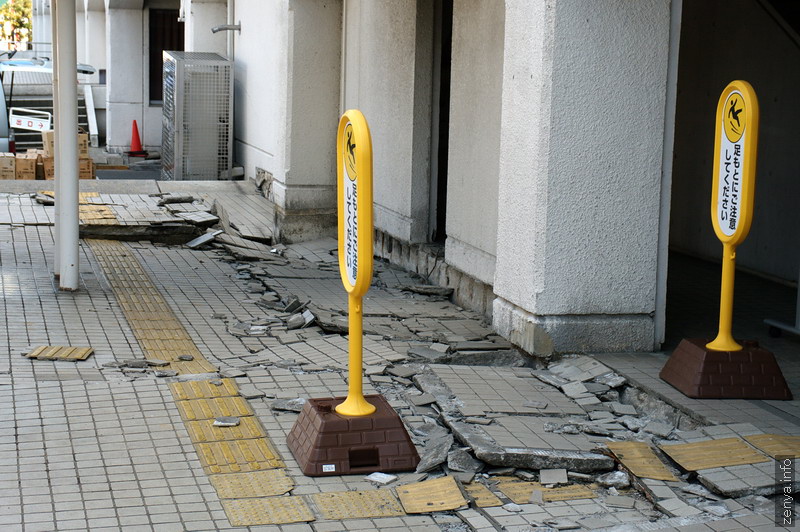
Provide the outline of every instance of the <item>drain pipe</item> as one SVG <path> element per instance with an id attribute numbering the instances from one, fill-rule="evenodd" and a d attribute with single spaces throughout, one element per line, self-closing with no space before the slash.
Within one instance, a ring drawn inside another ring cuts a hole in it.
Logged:
<path id="1" fill-rule="evenodd" d="M 227 25 L 232 27 L 235 23 L 234 21 L 235 17 L 235 0 L 228 0 L 227 5 Z M 230 61 L 234 60 L 234 37 L 233 32 L 228 32 L 227 37 L 227 54 Z M 241 28 L 239 24 L 238 32 L 241 32 Z"/>

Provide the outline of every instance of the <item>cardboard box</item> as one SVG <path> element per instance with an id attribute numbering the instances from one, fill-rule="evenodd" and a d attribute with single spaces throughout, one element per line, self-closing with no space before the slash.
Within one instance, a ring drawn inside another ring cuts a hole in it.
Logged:
<path id="1" fill-rule="evenodd" d="M 95 176 L 93 160 L 90 158 L 80 158 L 79 161 L 79 179 L 94 179 Z"/>
<path id="2" fill-rule="evenodd" d="M 15 155 L 12 153 L 0 153 L 0 180 L 15 180 Z"/>
<path id="3" fill-rule="evenodd" d="M 17 154 L 15 161 L 15 178 L 18 180 L 32 180 L 36 179 L 36 166 L 38 159 L 38 155 L 30 154 Z"/>
<path id="4" fill-rule="evenodd" d="M 88 134 L 84 133 L 78 133 L 78 146 L 79 158 L 89 158 L 89 138 Z"/>
<path id="5" fill-rule="evenodd" d="M 54 131 L 52 130 L 41 131 L 43 146 L 43 151 L 45 152 L 45 156 L 50 157 L 54 157 Z"/>
<path id="6" fill-rule="evenodd" d="M 41 160 L 43 169 L 43 173 L 44 179 L 50 180 L 54 179 L 54 157 L 42 157 Z"/>
<path id="7" fill-rule="evenodd" d="M 45 156 L 54 157 L 54 130 L 48 130 L 46 131 L 42 131 L 43 155 Z M 85 133 L 78 133 L 78 152 L 79 158 L 89 158 L 89 135 Z"/>

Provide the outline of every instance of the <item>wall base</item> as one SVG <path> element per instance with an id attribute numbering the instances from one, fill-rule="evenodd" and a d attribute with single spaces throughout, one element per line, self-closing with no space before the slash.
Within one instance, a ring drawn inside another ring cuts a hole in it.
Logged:
<path id="1" fill-rule="evenodd" d="M 308 210 L 285 210 L 275 205 L 274 226 L 276 241 L 287 243 L 293 243 L 317 239 L 324 237 L 336 237 L 337 225 L 337 216 L 335 210 L 322 209 Z"/>
<path id="2" fill-rule="evenodd" d="M 413 244 L 399 240 L 381 230 L 375 230 L 374 250 L 375 255 L 409 271 L 416 273 L 436 285 L 454 288 L 453 301 L 460 306 L 480 313 L 490 318 L 492 314 L 492 303 L 495 297 L 492 286 L 477 280 L 446 263 L 444 259 L 444 249 L 442 245 L 419 244 Z"/>
<path id="3" fill-rule="evenodd" d="M 499 297 L 494 300 L 493 326 L 498 333 L 528 353 L 539 356 L 548 356 L 564 353 L 636 352 L 653 350 L 654 320 L 648 315 L 534 315 Z"/>

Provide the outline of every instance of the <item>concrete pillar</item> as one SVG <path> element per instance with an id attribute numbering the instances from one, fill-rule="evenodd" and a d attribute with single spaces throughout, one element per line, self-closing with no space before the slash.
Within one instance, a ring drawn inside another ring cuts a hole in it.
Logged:
<path id="1" fill-rule="evenodd" d="M 341 54 L 341 22 L 342 4 L 340 0 L 321 2 L 317 0 L 292 0 L 286 4 L 288 19 L 287 73 L 285 129 L 287 136 L 285 147 L 285 172 L 274 175 L 272 190 L 277 212 L 277 224 L 283 237 L 291 241 L 313 238 L 322 234 L 333 234 L 335 230 L 335 176 L 335 138 L 339 115 Z M 248 35 L 259 29 L 243 18 L 242 36 Z"/>
<path id="2" fill-rule="evenodd" d="M 61 290 L 77 290 L 79 285 L 79 227 L 78 196 L 79 192 L 78 175 L 78 151 L 77 138 L 78 116 L 77 93 L 76 11 L 74 1 L 59 2 L 55 7 L 57 21 L 58 85 L 59 113 L 55 121 L 59 134 L 59 154 L 61 174 L 55 177 L 61 181 L 56 201 L 61 203 L 60 220 L 62 226 L 58 234 L 61 240 L 60 253 L 60 271 L 59 286 Z"/>
<path id="3" fill-rule="evenodd" d="M 96 73 L 86 78 L 89 83 L 99 83 L 100 78 L 99 71 L 107 68 L 106 63 L 106 20 L 105 9 L 102 3 L 96 7 L 87 2 L 85 13 L 85 62 L 96 69 Z"/>
<path id="4" fill-rule="evenodd" d="M 224 57 L 227 55 L 227 42 L 228 32 L 224 31 L 213 34 L 210 29 L 214 26 L 227 24 L 227 0 L 186 0 L 184 8 L 185 24 L 185 51 L 216 53 Z"/>
<path id="5" fill-rule="evenodd" d="M 33 48 L 38 55 L 47 56 L 51 56 L 52 52 L 52 43 L 54 40 L 52 28 L 50 0 L 34 0 L 32 4 L 32 40 L 36 43 Z"/>
<path id="6" fill-rule="evenodd" d="M 360 108 L 369 122 L 373 139 L 374 165 L 374 215 L 376 228 L 406 242 L 424 242 L 428 240 L 431 157 L 431 124 L 433 80 L 433 35 L 434 3 L 426 0 L 399 0 L 391 2 L 376 2 L 369 0 L 347 0 L 345 15 L 345 53 L 343 73 L 344 108 Z"/>
<path id="7" fill-rule="evenodd" d="M 503 72 L 504 3 L 479 0 L 455 0 L 453 12 L 453 35 L 452 48 L 448 174 L 447 179 L 446 262 L 484 283 L 491 285 L 494 281 L 497 233 L 498 183 Z"/>
<path id="8" fill-rule="evenodd" d="M 143 127 L 144 89 L 143 32 L 143 12 L 141 8 L 124 9 L 109 7 L 106 12 L 106 55 L 108 67 L 107 72 L 107 147 L 110 152 L 122 152 L 130 149 L 131 122 L 137 119 L 141 134 Z"/>
<path id="9" fill-rule="evenodd" d="M 62 227 L 61 216 L 61 210 L 60 191 L 61 179 L 58 177 L 61 175 L 60 142 L 58 129 L 54 127 L 54 191 L 56 199 L 54 207 L 55 212 L 54 227 L 54 238 L 55 242 L 54 251 L 54 277 L 59 279 L 61 270 L 60 266 L 61 262 L 61 256 L 60 252 L 62 244 L 60 233 Z M 57 19 L 54 13 L 50 16 L 52 41 L 52 49 L 48 52 L 51 56 L 53 67 L 52 77 L 53 109 L 53 113 L 54 117 L 59 116 L 59 95 L 60 91 L 59 86 L 58 68 L 57 47 Z"/>
<path id="10" fill-rule="evenodd" d="M 83 1 L 77 0 L 76 3 L 76 44 L 77 62 L 82 63 L 87 63 L 86 48 L 86 16 L 85 5 Z"/>
<path id="11" fill-rule="evenodd" d="M 497 257 L 493 322 L 499 332 L 526 350 L 537 353 L 653 350 L 654 323 L 661 178 L 671 3 L 667 0 L 593 2 L 589 0 L 507 0 L 500 153 Z"/>

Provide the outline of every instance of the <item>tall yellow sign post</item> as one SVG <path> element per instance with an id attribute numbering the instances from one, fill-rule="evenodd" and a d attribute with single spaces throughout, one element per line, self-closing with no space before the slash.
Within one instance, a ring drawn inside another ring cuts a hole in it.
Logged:
<path id="1" fill-rule="evenodd" d="M 373 270 L 373 243 L 372 146 L 368 123 L 359 110 L 347 110 L 340 119 L 337 136 L 338 255 L 341 278 L 348 295 L 349 319 L 349 387 L 347 397 L 315 398 L 308 400 L 287 437 L 287 444 L 304 474 L 311 476 L 369 473 L 377 471 L 413 471 L 421 460 L 400 417 L 384 397 L 378 394 L 364 396 L 362 374 L 363 298 L 370 286 Z"/>
<path id="2" fill-rule="evenodd" d="M 694 398 L 791 399 L 792 395 L 773 354 L 757 345 L 757 341 L 745 341 L 741 346 L 732 336 L 732 322 L 736 248 L 747 236 L 751 226 L 754 206 L 756 159 L 758 139 L 759 109 L 755 92 L 749 82 L 738 80 L 730 83 L 722 92 L 716 109 L 711 216 L 714 231 L 723 246 L 719 325 L 717 337 L 710 342 L 706 339 L 683 339 L 660 372 L 660 377 L 688 396 Z"/>
<path id="3" fill-rule="evenodd" d="M 711 206 L 711 219 L 716 236 L 723 244 L 719 329 L 716 339 L 707 344 L 707 348 L 716 351 L 738 351 L 743 348 L 732 337 L 732 320 L 736 248 L 748 235 L 752 221 L 755 191 L 755 176 L 759 118 L 758 102 L 752 86 L 745 81 L 733 81 L 725 88 L 718 102 L 715 129 L 715 150 Z"/>
<path id="4" fill-rule="evenodd" d="M 363 297 L 369 289 L 373 271 L 372 152 L 371 137 L 368 125 L 362 113 L 357 110 L 348 110 L 340 119 L 337 137 L 338 254 L 341 278 L 348 295 L 349 321 L 349 389 L 347 399 L 335 408 L 338 413 L 351 416 L 362 416 L 372 414 L 377 409 L 364 398 L 362 385 L 363 355 L 362 339 L 363 335 Z"/>

